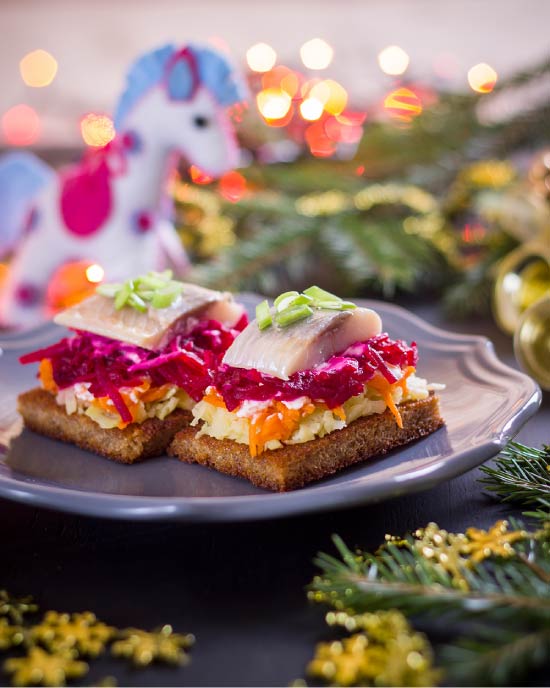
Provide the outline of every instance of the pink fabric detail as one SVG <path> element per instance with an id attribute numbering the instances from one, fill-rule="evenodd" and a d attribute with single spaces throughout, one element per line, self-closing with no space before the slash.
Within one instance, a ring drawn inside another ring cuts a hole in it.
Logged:
<path id="1" fill-rule="evenodd" d="M 144 233 L 151 229 L 153 225 L 153 219 L 152 214 L 146 211 L 142 211 L 137 214 L 136 221 L 138 231 Z"/>
<path id="2" fill-rule="evenodd" d="M 109 216 L 112 208 L 112 198 L 110 186 L 110 172 L 105 154 L 98 160 L 95 156 L 83 160 L 80 165 L 61 173 L 61 191 L 60 200 L 62 217 L 68 230 L 76 236 L 86 237 L 96 233 Z"/>
<path id="3" fill-rule="evenodd" d="M 16 287 L 15 294 L 15 298 L 19 305 L 26 307 L 30 307 L 35 305 L 40 301 L 41 295 L 41 291 L 39 287 L 29 282 L 22 282 Z"/>
<path id="4" fill-rule="evenodd" d="M 165 68 L 165 74 L 168 75 L 175 64 L 180 60 L 185 60 L 188 64 L 190 68 L 193 81 L 192 91 L 189 98 L 190 99 L 194 98 L 195 94 L 201 83 L 199 73 L 197 62 L 195 56 L 190 48 L 184 47 L 174 53 L 168 61 Z"/>

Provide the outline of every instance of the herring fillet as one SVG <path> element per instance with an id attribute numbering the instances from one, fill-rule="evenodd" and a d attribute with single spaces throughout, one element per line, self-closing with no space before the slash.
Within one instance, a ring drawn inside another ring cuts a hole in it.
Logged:
<path id="1" fill-rule="evenodd" d="M 340 311 L 328 310 L 315 310 L 311 316 L 284 328 L 273 326 L 261 332 L 255 319 L 237 337 L 225 353 L 223 363 L 233 367 L 256 370 L 286 380 L 295 372 L 309 369 L 325 361 L 334 354 L 344 350 L 351 344 L 365 340 L 380 333 L 383 326 L 379 315 L 371 309 L 357 308 L 353 310 Z"/>
<path id="2" fill-rule="evenodd" d="M 202 319 L 215 319 L 229 326 L 234 325 L 243 313 L 243 308 L 235 302 L 229 293 L 210 290 L 192 284 L 184 283 L 183 293 L 167 308 L 158 309 L 149 305 L 146 312 L 141 313 L 128 305 L 116 311 L 113 299 L 99 294 L 95 294 L 81 302 L 57 314 L 54 319 L 56 323 L 73 329 L 82 330 L 139 346 L 151 350 L 161 348 L 177 334 L 189 332 Z"/>

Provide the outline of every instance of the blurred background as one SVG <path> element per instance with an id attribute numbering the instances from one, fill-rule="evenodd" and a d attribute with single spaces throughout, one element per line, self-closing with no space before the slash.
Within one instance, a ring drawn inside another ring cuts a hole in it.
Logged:
<path id="1" fill-rule="evenodd" d="M 270 294 L 316 282 L 350 296 L 374 296 L 401 301 L 421 298 L 439 302 L 453 317 L 491 313 L 505 331 L 513 333 L 526 309 L 550 293 L 550 40 L 550 4 L 544 0 L 394 0 L 290 2 L 148 0 L 80 2 L 76 0 L 4 0 L 0 6 L 1 43 L 0 144 L 4 151 L 30 150 L 55 167 L 112 145 L 117 135 L 111 118 L 129 66 L 139 55 L 169 41 L 206 43 L 230 58 L 247 82 L 250 97 L 229 110 L 242 149 L 238 166 L 215 181 L 187 160 L 168 179 L 166 192 L 175 204 L 174 225 L 192 266 L 186 277 L 217 287 L 258 290 Z M 6 272 L 16 248 L 3 259 Z"/>

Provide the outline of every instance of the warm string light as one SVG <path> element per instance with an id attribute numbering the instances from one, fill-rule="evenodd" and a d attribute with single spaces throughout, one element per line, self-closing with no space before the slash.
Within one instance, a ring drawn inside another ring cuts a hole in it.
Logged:
<path id="1" fill-rule="evenodd" d="M 41 124 L 39 116 L 34 109 L 25 104 L 20 104 L 11 108 L 5 112 L 2 118 L 2 129 L 5 140 L 9 145 L 18 146 L 25 146 L 33 144 L 39 139 L 41 131 Z"/>
<path id="2" fill-rule="evenodd" d="M 291 106 L 292 99 L 288 93 L 280 88 L 268 88 L 259 92 L 256 97 L 258 108 L 262 116 L 267 120 L 278 120 L 284 118 L 287 114 Z"/>
<path id="3" fill-rule="evenodd" d="M 485 63 L 480 63 L 473 66 L 468 72 L 468 82 L 471 88 L 476 92 L 484 94 L 489 93 L 494 89 L 498 76 L 496 71 L 489 65 Z"/>
<path id="4" fill-rule="evenodd" d="M 392 118 L 405 123 L 410 123 L 416 117 L 422 113 L 422 104 L 420 99 L 416 93 L 409 89 L 403 87 L 395 90 L 388 94 L 384 101 L 384 108 Z"/>
<path id="5" fill-rule="evenodd" d="M 58 65 L 54 57 L 49 52 L 39 49 L 26 54 L 21 60 L 19 64 L 20 73 L 24 83 L 28 86 L 37 88 L 49 86 L 56 76 Z"/>
<path id="6" fill-rule="evenodd" d="M 258 73 L 262 73 L 270 71 L 275 65 L 277 59 L 277 55 L 274 49 L 270 45 L 261 42 L 252 46 L 247 50 L 246 55 L 247 64 L 251 70 Z"/>
<path id="7" fill-rule="evenodd" d="M 408 54 L 400 47 L 395 45 L 391 45 L 383 49 L 378 55 L 378 62 L 381 70 L 386 74 L 394 76 L 403 74 L 408 68 L 410 59 Z"/>
<path id="8" fill-rule="evenodd" d="M 94 113 L 89 113 L 82 118 L 80 125 L 82 137 L 85 143 L 92 147 L 100 147 L 104 146 L 114 139 L 116 133 L 112 119 L 108 116 Z"/>
<path id="9" fill-rule="evenodd" d="M 103 268 L 98 264 L 92 264 L 87 267 L 85 272 L 86 278 L 89 282 L 94 284 L 102 282 L 104 278 L 105 273 Z"/>
<path id="10" fill-rule="evenodd" d="M 315 70 L 322 70 L 327 68 L 333 60 L 333 48 L 327 42 L 320 38 L 314 38 L 303 44 L 300 49 L 300 55 L 303 63 L 308 69 Z"/>

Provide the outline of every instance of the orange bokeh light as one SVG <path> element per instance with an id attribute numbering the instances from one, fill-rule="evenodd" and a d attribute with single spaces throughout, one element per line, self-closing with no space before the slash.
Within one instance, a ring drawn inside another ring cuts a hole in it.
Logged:
<path id="1" fill-rule="evenodd" d="M 81 134 L 83 139 L 86 144 L 92 147 L 100 147 L 104 146 L 112 140 L 115 136 L 115 130 L 113 122 L 109 116 L 95 113 L 89 113 L 82 118 L 80 124 Z"/>
<path id="2" fill-rule="evenodd" d="M 408 123 L 422 113 L 422 104 L 420 99 L 416 93 L 409 89 L 403 87 L 393 91 L 387 95 L 384 101 L 384 107 L 391 117 L 397 120 Z"/>
<path id="3" fill-rule="evenodd" d="M 15 146 L 25 146 L 35 143 L 39 138 L 41 131 L 41 125 L 39 117 L 35 110 L 26 104 L 19 104 L 9 109 L 2 117 L 2 128 L 5 139 L 8 144 Z"/>
<path id="4" fill-rule="evenodd" d="M 348 95 L 345 89 L 337 82 L 331 79 L 327 79 L 314 84 L 309 93 L 310 97 L 315 98 L 323 103 L 325 111 L 331 114 L 336 115 L 340 114 L 346 107 L 348 99 Z"/>
<path id="5" fill-rule="evenodd" d="M 471 68 L 468 72 L 468 81 L 471 88 L 476 92 L 484 94 L 489 93 L 493 90 L 496 84 L 498 76 L 496 71 L 489 65 L 485 63 L 479 63 Z"/>
<path id="6" fill-rule="evenodd" d="M 58 65 L 54 57 L 49 52 L 39 49 L 26 54 L 19 63 L 20 73 L 25 84 L 29 86 L 38 88 L 47 86 L 52 83 L 57 73 Z"/>
<path id="7" fill-rule="evenodd" d="M 100 265 L 84 260 L 67 263 L 58 268 L 49 282 L 46 293 L 46 303 L 53 312 L 73 306 L 94 293 L 98 283 L 104 279 L 104 270 Z"/>
<path id="8" fill-rule="evenodd" d="M 209 184 L 213 181 L 213 177 L 208 175 L 195 165 L 191 165 L 189 168 L 189 174 L 192 181 L 196 184 L 201 185 L 205 185 Z"/>
<path id="9" fill-rule="evenodd" d="M 336 142 L 327 135 L 323 122 L 318 121 L 310 125 L 306 130 L 305 135 L 306 141 L 312 154 L 312 155 L 323 158 L 332 156 L 336 150 Z"/>
<path id="10" fill-rule="evenodd" d="M 219 192 L 225 199 L 233 203 L 238 202 L 244 195 L 247 189 L 245 177 L 236 171 L 232 171 L 222 176 L 219 183 Z"/>

